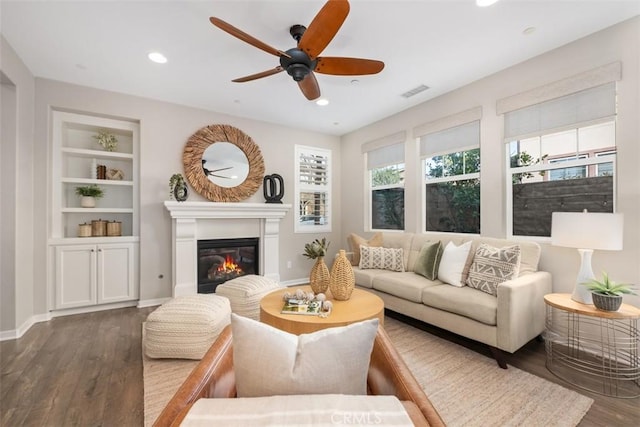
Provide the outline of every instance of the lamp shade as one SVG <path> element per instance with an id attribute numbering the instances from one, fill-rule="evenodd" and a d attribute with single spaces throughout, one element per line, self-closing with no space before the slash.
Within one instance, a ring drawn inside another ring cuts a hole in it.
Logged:
<path id="1" fill-rule="evenodd" d="M 553 212 L 551 232 L 552 245 L 582 249 L 609 250 L 622 250 L 623 246 L 623 215 L 612 213 L 594 213 L 586 212 Z"/>

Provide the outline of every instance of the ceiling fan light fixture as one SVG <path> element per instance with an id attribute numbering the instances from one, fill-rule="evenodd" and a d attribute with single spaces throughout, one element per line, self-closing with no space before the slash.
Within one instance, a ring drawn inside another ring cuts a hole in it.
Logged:
<path id="1" fill-rule="evenodd" d="M 498 1 L 499 0 L 476 0 L 476 5 L 480 7 L 487 7 L 492 5 Z"/>
<path id="2" fill-rule="evenodd" d="M 317 100 L 316 103 L 318 106 L 325 106 L 329 104 L 329 100 L 328 100 L 324 98 L 321 98 Z"/>
<path id="3" fill-rule="evenodd" d="M 156 63 L 163 64 L 168 62 L 167 58 L 162 53 L 153 51 L 155 52 L 150 52 L 148 55 L 149 60 Z"/>

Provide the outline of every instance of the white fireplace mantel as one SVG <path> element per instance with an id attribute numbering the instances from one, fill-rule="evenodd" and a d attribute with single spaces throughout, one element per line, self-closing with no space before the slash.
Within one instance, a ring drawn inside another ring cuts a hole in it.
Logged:
<path id="1" fill-rule="evenodd" d="M 205 202 L 187 202 L 165 201 L 164 204 L 172 219 L 173 296 L 197 294 L 197 240 L 204 238 L 237 237 L 259 237 L 260 263 L 260 274 L 279 281 L 279 229 L 280 221 L 291 208 L 291 204 L 233 203 Z M 246 236 L 247 231 L 258 236 Z"/>

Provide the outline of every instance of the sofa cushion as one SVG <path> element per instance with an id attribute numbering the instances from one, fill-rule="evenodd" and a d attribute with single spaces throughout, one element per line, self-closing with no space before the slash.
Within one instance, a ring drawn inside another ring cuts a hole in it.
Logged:
<path id="1" fill-rule="evenodd" d="M 427 287 L 442 283 L 438 281 L 431 281 L 422 276 L 416 274 L 412 272 L 394 272 L 374 277 L 372 283 L 373 289 L 387 293 L 413 302 L 422 303 L 422 290 Z"/>
<path id="2" fill-rule="evenodd" d="M 438 279 L 443 282 L 457 287 L 461 287 L 465 285 L 462 281 L 462 274 L 473 242 L 469 241 L 457 247 L 452 241 L 448 243 L 445 248 L 440 263 L 438 273 Z"/>
<path id="3" fill-rule="evenodd" d="M 491 295 L 469 287 L 461 287 L 461 288 L 445 285 L 425 287 L 422 292 L 422 303 L 428 306 L 457 314 L 494 327 L 497 323 L 497 299 Z"/>
<path id="4" fill-rule="evenodd" d="M 248 318 L 231 314 L 233 342 L 233 359 L 238 397 L 249 397 L 304 394 L 366 394 L 368 369 L 374 340 L 378 329 L 378 318 L 340 327 L 328 328 L 310 334 L 294 335 Z"/>
<path id="5" fill-rule="evenodd" d="M 374 234 L 371 239 L 367 240 L 364 238 L 355 234 L 356 233 L 351 233 L 347 238 L 351 251 L 353 254 L 351 261 L 353 266 L 358 266 L 360 261 L 360 246 L 381 247 L 383 242 L 383 237 L 382 233 L 378 233 Z"/>
<path id="6" fill-rule="evenodd" d="M 400 248 L 403 250 L 404 266 L 404 270 L 407 271 L 408 267 L 409 254 L 414 234 L 406 232 L 398 233 L 388 233 L 382 233 L 383 238 L 383 242 L 382 246 L 386 248 Z"/>
<path id="7" fill-rule="evenodd" d="M 440 241 L 435 242 L 427 242 L 422 248 L 419 255 L 414 264 L 413 269 L 414 272 L 423 276 L 430 280 L 436 280 L 443 249 L 442 245 Z"/>
<path id="8" fill-rule="evenodd" d="M 387 274 L 395 274 L 387 270 L 375 269 L 367 269 L 365 270 L 361 269 L 357 266 L 353 266 L 353 270 L 355 279 L 355 284 L 362 287 L 369 288 L 369 289 L 373 288 L 373 279 L 382 275 Z"/>
<path id="9" fill-rule="evenodd" d="M 497 297 L 497 288 L 499 284 L 518 276 L 518 272 L 520 263 L 520 246 L 516 245 L 502 248 L 498 248 L 482 243 L 477 249 L 473 259 L 466 284 L 471 287 L 482 291 Z"/>
<path id="10" fill-rule="evenodd" d="M 360 262 L 359 267 L 362 269 L 381 269 L 400 272 L 404 272 L 404 262 L 402 249 L 378 247 L 373 247 L 361 246 L 360 251 Z"/>

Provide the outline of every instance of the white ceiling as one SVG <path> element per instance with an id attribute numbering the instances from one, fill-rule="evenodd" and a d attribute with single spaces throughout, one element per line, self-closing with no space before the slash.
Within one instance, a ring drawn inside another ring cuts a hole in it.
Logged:
<path id="1" fill-rule="evenodd" d="M 502 0 L 489 8 L 478 8 L 473 0 L 351 0 L 351 11 L 337 35 L 321 55 L 328 56 L 348 56 L 383 60 L 387 66 L 379 75 L 356 77 L 358 84 L 351 83 L 354 77 L 316 75 L 323 96 L 331 102 L 323 108 L 304 97 L 293 80 L 283 73 L 246 83 L 232 83 L 231 79 L 274 68 L 278 59 L 231 36 L 210 24 L 208 17 L 216 16 L 276 48 L 286 50 L 296 45 L 287 31 L 292 24 L 308 25 L 325 0 L 197 1 L 24 1 L 0 0 L 1 32 L 35 76 L 125 93 L 336 135 L 341 135 L 479 79 L 493 73 L 639 14 L 640 1 L 636 0 L 538 0 L 534 1 Z M 164 53 L 170 61 L 164 66 L 150 62 L 146 55 L 154 49 Z M 402 98 L 401 94 L 422 84 L 431 88 L 409 99 Z M 522 31 L 535 26 L 536 31 L 526 36 Z"/>

